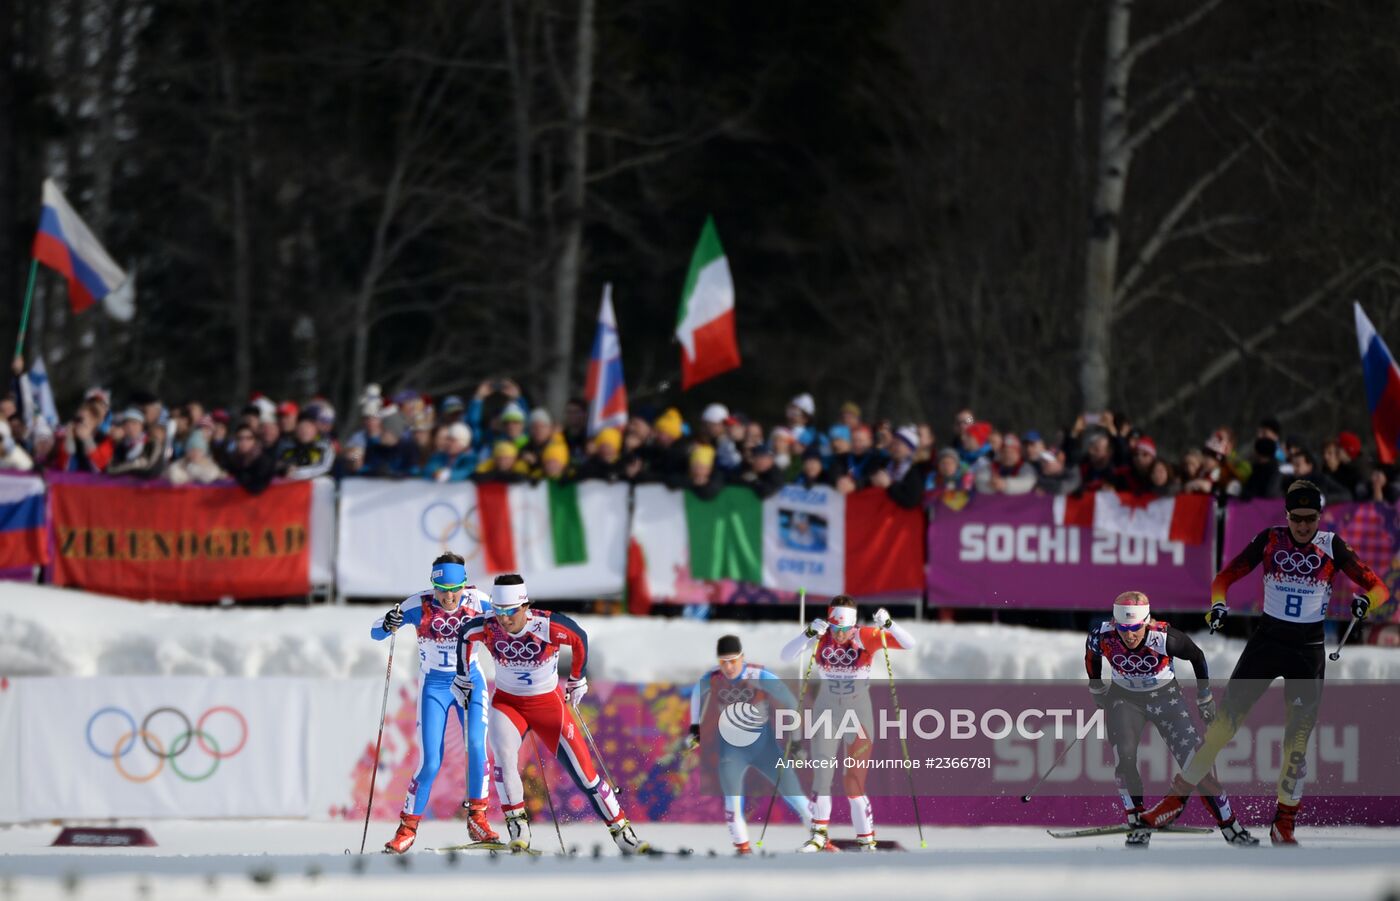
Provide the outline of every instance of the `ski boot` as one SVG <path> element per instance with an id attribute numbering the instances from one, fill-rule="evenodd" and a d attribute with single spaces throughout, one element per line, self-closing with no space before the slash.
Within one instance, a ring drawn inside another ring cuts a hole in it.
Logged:
<path id="1" fill-rule="evenodd" d="M 1143 812 L 1141 807 L 1137 807 L 1127 812 L 1127 823 L 1129 830 L 1125 839 L 1125 847 L 1129 848 L 1148 849 L 1152 832 L 1150 828 L 1147 828 L 1143 820 Z"/>
<path id="2" fill-rule="evenodd" d="M 1300 804 L 1287 805 L 1280 802 L 1277 807 L 1277 811 L 1271 826 L 1270 836 L 1272 844 L 1276 846 L 1284 845 L 1295 846 L 1299 844 L 1294 836 L 1295 819 L 1299 810 Z"/>
<path id="3" fill-rule="evenodd" d="M 752 855 L 753 851 L 749 842 L 745 841 L 745 842 L 735 844 L 735 852 L 737 856 L 741 856 Z"/>
<path id="4" fill-rule="evenodd" d="M 809 838 L 798 850 L 803 853 L 826 852 L 834 852 L 838 850 L 831 842 L 828 835 L 828 827 L 824 824 L 812 824 Z"/>
<path id="5" fill-rule="evenodd" d="M 468 811 L 467 821 L 469 837 L 473 842 L 496 843 L 500 841 L 500 837 L 490 826 L 486 817 L 487 799 L 472 799 L 464 802 L 462 807 Z"/>
<path id="6" fill-rule="evenodd" d="M 1219 824 L 1220 832 L 1227 844 L 1244 847 L 1250 847 L 1259 845 L 1259 840 L 1251 835 L 1242 825 L 1238 823 L 1236 818 L 1233 816 L 1228 820 Z"/>
<path id="7" fill-rule="evenodd" d="M 650 852 L 650 846 L 647 842 L 640 840 L 626 818 L 623 818 L 608 826 L 610 834 L 623 855 L 644 854 Z"/>
<path id="8" fill-rule="evenodd" d="M 857 835 L 857 847 L 860 852 L 873 852 L 877 850 L 877 843 L 874 833 L 870 833 L 869 835 Z"/>
<path id="9" fill-rule="evenodd" d="M 513 851 L 527 851 L 530 846 L 531 836 L 527 812 L 522 808 L 505 812 L 505 822 L 509 837 L 508 847 Z"/>
<path id="10" fill-rule="evenodd" d="M 1142 823 L 1149 828 L 1160 828 L 1174 822 L 1183 812 L 1187 801 L 1194 790 L 1194 786 L 1188 785 L 1179 774 L 1174 779 L 1169 791 L 1158 803 L 1141 814 Z"/>
<path id="11" fill-rule="evenodd" d="M 401 823 L 392 839 L 384 845 L 384 853 L 403 854 L 413 845 L 421 819 L 421 815 L 401 814 Z"/>

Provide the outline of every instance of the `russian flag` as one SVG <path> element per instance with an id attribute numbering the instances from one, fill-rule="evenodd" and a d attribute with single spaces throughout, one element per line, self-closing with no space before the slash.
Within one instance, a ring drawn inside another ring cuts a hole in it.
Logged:
<path id="1" fill-rule="evenodd" d="M 1366 396 L 1379 458 L 1382 463 L 1388 464 L 1395 461 L 1400 443 L 1400 371 L 1393 356 L 1358 302 L 1353 304 L 1358 342 L 1361 356 Z"/>
<path id="2" fill-rule="evenodd" d="M 74 312 L 82 312 L 127 282 L 127 275 L 114 261 L 78 215 L 52 180 L 46 179 L 43 184 L 41 217 L 32 252 L 35 259 L 60 273 L 67 279 L 70 304 Z"/>
<path id="3" fill-rule="evenodd" d="M 45 538 L 45 486 L 41 479 L 32 476 L 14 477 L 0 477 L 0 569 L 5 569 L 47 564 L 47 544 Z"/>
<path id="4" fill-rule="evenodd" d="M 589 408 L 588 434 L 592 436 L 609 427 L 624 428 L 628 417 L 628 407 L 620 349 L 620 340 L 613 311 L 610 283 L 605 285 L 587 375 L 585 394 Z"/>

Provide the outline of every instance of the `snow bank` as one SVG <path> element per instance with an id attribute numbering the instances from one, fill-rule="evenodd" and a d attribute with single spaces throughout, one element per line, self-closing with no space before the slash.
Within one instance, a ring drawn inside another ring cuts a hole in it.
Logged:
<path id="1" fill-rule="evenodd" d="M 368 637 L 371 623 L 383 612 L 369 605 L 266 608 L 214 608 L 130 601 L 46 586 L 0 584 L 0 676 L 111 675 L 304 676 L 333 678 L 383 676 L 387 646 Z M 593 678 L 633 682 L 692 680 L 712 662 L 716 638 L 729 631 L 741 634 L 749 658 L 788 673 L 777 652 L 797 629 L 796 623 L 711 623 L 675 619 L 581 616 L 577 619 L 590 634 Z M 892 654 L 896 675 L 906 678 L 983 678 L 1038 679 L 1083 677 L 1083 636 L 1078 633 L 985 624 L 905 623 L 920 643 L 913 651 Z M 1329 664 L 1329 678 L 1400 678 L 1400 650 L 1349 646 L 1340 662 Z M 1199 634 L 1216 676 L 1227 676 L 1242 648 L 1243 641 Z M 396 650 L 401 660 L 411 660 L 412 646 L 406 632 Z M 417 670 L 412 664 L 394 666 L 396 677 L 411 681 Z"/>

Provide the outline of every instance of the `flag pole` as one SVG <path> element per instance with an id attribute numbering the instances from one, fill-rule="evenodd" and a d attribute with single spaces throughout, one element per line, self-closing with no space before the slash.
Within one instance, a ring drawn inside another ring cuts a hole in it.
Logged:
<path id="1" fill-rule="evenodd" d="M 14 356 L 19 359 L 22 355 L 36 279 L 38 264 L 37 258 L 32 258 L 29 272 Z"/>

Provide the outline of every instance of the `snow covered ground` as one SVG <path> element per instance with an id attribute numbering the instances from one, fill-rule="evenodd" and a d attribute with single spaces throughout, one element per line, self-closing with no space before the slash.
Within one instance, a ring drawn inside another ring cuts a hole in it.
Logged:
<path id="1" fill-rule="evenodd" d="M 740 860 L 728 854 L 724 826 L 648 826 L 645 835 L 659 846 L 695 848 L 693 856 L 622 860 L 608 844 L 595 859 L 592 849 L 605 835 L 598 825 L 566 825 L 564 841 L 578 848 L 579 856 L 565 860 L 553 854 L 558 842 L 546 823 L 536 824 L 536 845 L 548 853 L 535 859 L 474 854 L 344 855 L 343 848 L 359 849 L 360 825 L 293 823 L 282 821 L 210 822 L 160 821 L 146 824 L 160 845 L 153 849 L 73 850 L 46 847 L 59 830 L 54 825 L 0 829 L 0 899 L 330 898 L 347 901 L 469 893 L 486 899 L 527 888 L 531 897 L 726 899 L 847 896 L 878 899 L 950 896 L 969 898 L 1023 897 L 1081 899 L 1135 886 L 1154 894 L 1242 898 L 1386 898 L 1400 890 L 1400 830 L 1348 828 L 1300 830 L 1301 849 L 1228 848 L 1217 836 L 1156 836 L 1149 851 L 1124 849 L 1119 838 L 1057 840 L 1034 828 L 929 829 L 927 850 L 920 850 L 914 828 L 882 830 L 882 838 L 900 841 L 909 853 L 806 855 L 790 853 L 801 837 L 795 826 L 775 827 L 764 846 L 774 853 Z M 434 822 L 423 826 L 419 847 L 461 841 L 460 824 Z M 371 824 L 370 848 L 382 841 L 383 824 Z"/>
<path id="2" fill-rule="evenodd" d="M 381 677 L 385 669 L 385 646 L 368 638 L 370 624 L 384 611 L 366 605 L 229 609 L 129 601 L 43 586 L 0 583 L 0 676 L 185 675 L 236 676 Z M 650 618 L 578 616 L 590 636 L 590 676 L 601 680 L 688 682 L 713 663 L 715 640 L 727 631 L 740 633 L 749 659 L 779 667 L 778 651 L 795 633 L 796 623 L 732 623 Z M 892 656 L 897 675 L 906 678 L 1021 679 L 1082 678 L 1084 637 L 1078 633 L 999 625 L 903 622 L 919 641 L 915 650 Z M 1328 678 L 1400 678 L 1400 649 L 1351 646 L 1340 661 L 1328 664 Z M 1243 647 L 1244 641 L 1197 634 L 1216 674 L 1228 674 Z M 394 669 L 406 683 L 416 678 L 413 666 Z"/>

